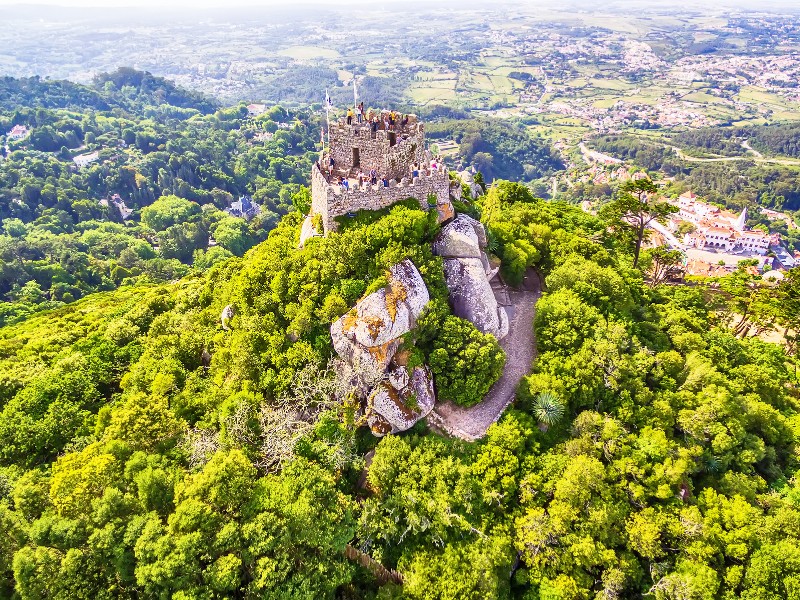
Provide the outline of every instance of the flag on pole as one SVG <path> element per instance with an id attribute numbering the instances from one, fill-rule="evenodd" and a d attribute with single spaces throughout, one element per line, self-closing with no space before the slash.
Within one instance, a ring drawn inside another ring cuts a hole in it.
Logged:
<path id="1" fill-rule="evenodd" d="M 330 122 L 329 113 L 332 106 L 332 102 L 326 87 L 325 94 L 325 100 L 326 120 L 328 132 L 328 144 L 330 147 Z M 324 127 L 323 129 L 323 150 L 324 148 Z"/>

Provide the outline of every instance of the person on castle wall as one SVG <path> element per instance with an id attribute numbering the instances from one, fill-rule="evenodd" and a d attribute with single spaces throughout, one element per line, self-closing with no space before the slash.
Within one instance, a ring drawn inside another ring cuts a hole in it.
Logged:
<path id="1" fill-rule="evenodd" d="M 388 114 L 384 116 L 384 129 L 385 131 L 389 131 L 390 129 L 390 122 Z"/>
<path id="2" fill-rule="evenodd" d="M 352 125 L 352 121 L 354 114 L 352 109 L 348 108 L 346 117 L 348 125 Z"/>
<path id="3" fill-rule="evenodd" d="M 330 157 L 329 155 L 328 168 L 328 180 L 330 181 L 335 165 L 335 161 L 332 155 Z"/>
<path id="4" fill-rule="evenodd" d="M 363 120 L 364 116 L 364 106 L 363 101 L 358 104 L 357 113 L 357 119 L 359 124 L 361 124 Z"/>
<path id="5" fill-rule="evenodd" d="M 405 130 L 408 125 L 409 121 L 409 119 L 408 115 L 404 115 L 402 120 L 401 123 L 401 130 Z"/>
<path id="6" fill-rule="evenodd" d="M 383 186 L 384 187 L 388 188 L 389 186 L 389 181 L 387 177 L 385 175 L 382 180 Z"/>
<path id="7" fill-rule="evenodd" d="M 419 175 L 419 168 L 417 164 L 413 163 L 410 167 L 410 168 L 412 179 L 417 178 Z"/>
<path id="8" fill-rule="evenodd" d="M 371 130 L 373 134 L 373 135 L 378 131 L 379 127 L 379 122 L 377 117 L 372 117 L 371 122 Z"/>
<path id="9" fill-rule="evenodd" d="M 377 173 L 375 169 L 373 167 L 370 172 L 370 179 L 371 185 L 376 185 L 377 183 Z"/>
<path id="10" fill-rule="evenodd" d="M 388 118 L 389 130 L 391 131 L 395 131 L 396 115 L 393 110 L 389 115 Z"/>

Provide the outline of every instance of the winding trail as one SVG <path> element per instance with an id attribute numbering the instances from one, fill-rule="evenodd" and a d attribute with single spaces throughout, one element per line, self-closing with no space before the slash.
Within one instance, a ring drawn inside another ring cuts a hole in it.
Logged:
<path id="1" fill-rule="evenodd" d="M 530 372 L 536 353 L 533 319 L 535 315 L 535 305 L 541 294 L 541 285 L 539 275 L 530 269 L 526 274 L 520 290 L 503 287 L 495 288 L 495 295 L 499 304 L 505 306 L 509 317 L 509 334 L 499 342 L 507 354 L 506 364 L 501 376 L 481 402 L 474 406 L 465 408 L 448 401 L 438 403 L 432 412 L 427 417 L 429 425 L 446 433 L 469 441 L 473 441 L 483 437 L 491 424 L 497 421 L 505 409 L 514 399 L 516 390 L 522 378 Z"/>

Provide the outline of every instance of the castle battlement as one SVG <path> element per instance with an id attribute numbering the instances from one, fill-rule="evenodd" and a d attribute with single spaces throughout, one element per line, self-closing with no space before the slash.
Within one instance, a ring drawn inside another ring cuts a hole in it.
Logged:
<path id="1" fill-rule="evenodd" d="M 388 188 L 380 181 L 375 185 L 367 184 L 359 188 L 357 184 L 346 189 L 337 184 L 331 185 L 316 163 L 312 170 L 312 213 L 321 215 L 325 232 L 336 230 L 334 218 L 362 210 L 379 210 L 402 200 L 413 198 L 417 200 L 423 210 L 429 210 L 429 197 L 434 197 L 437 205 L 449 203 L 449 174 L 444 170 L 437 170 L 411 179 L 403 177 L 400 181 L 390 180 Z"/>
<path id="2" fill-rule="evenodd" d="M 331 124 L 329 133 L 330 141 L 327 154 L 312 169 L 312 215 L 321 215 L 325 233 L 335 229 L 335 217 L 363 210 L 379 210 L 404 199 L 415 198 L 423 209 L 428 210 L 428 196 L 435 196 L 437 208 L 449 204 L 449 175 L 442 166 L 432 167 L 432 154 L 425 148 L 424 125 L 415 115 L 408 115 L 405 127 L 396 121 L 395 130 L 387 128 L 384 120 L 388 113 L 382 113 L 376 130 L 369 122 L 348 124 L 343 120 Z M 375 185 L 358 185 L 358 173 L 368 176 L 374 170 L 379 182 Z M 332 176 L 327 175 L 330 157 L 335 161 Z M 338 184 L 340 176 L 348 180 L 348 190 Z M 452 211 L 439 211 L 445 215 Z M 417 176 L 411 177 L 416 170 Z"/>

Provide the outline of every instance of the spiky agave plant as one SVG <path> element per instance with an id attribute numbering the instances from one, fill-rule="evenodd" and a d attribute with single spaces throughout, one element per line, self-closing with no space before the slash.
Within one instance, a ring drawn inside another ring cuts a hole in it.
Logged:
<path id="1" fill-rule="evenodd" d="M 565 411 L 564 403 L 553 393 L 549 391 L 545 391 L 538 394 L 534 402 L 533 408 L 533 412 L 540 423 L 540 429 L 545 431 L 550 427 L 556 424 L 563 418 Z"/>

